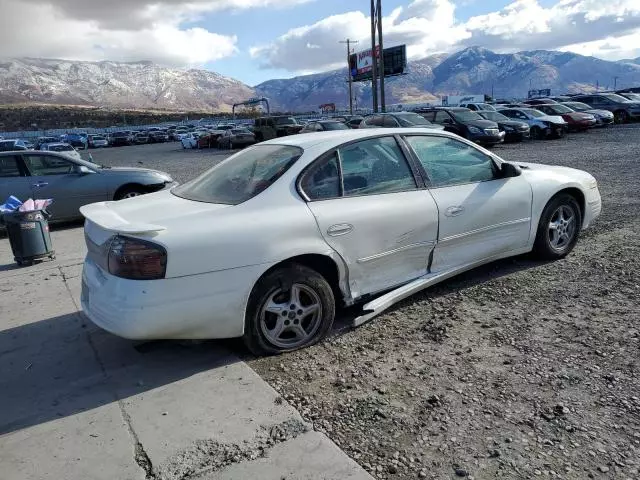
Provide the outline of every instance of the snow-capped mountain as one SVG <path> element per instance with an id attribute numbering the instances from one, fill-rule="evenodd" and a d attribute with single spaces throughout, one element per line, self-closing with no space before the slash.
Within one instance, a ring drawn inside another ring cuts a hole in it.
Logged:
<path id="1" fill-rule="evenodd" d="M 119 108 L 227 111 L 234 102 L 246 99 L 253 95 L 253 89 L 237 80 L 226 77 L 214 72 L 195 69 L 185 70 L 165 68 L 148 62 L 125 63 L 109 62 L 90 62 L 24 58 L 0 61 L 0 103 L 41 103 L 101 106 Z"/>
<path id="2" fill-rule="evenodd" d="M 442 95 L 489 94 L 497 98 L 525 97 L 529 89 L 550 89 L 554 95 L 569 92 L 594 91 L 598 85 L 600 89 L 612 88 L 616 76 L 618 88 L 640 85 L 640 65 L 630 62 L 612 62 L 567 52 L 547 51 L 533 51 L 510 54 L 499 54 L 480 47 L 471 47 L 451 55 L 433 55 L 421 60 L 409 62 L 406 75 L 386 79 L 386 104 L 430 101 Z M 342 109 L 348 101 L 347 73 L 344 69 L 325 73 L 297 77 L 285 80 L 270 80 L 255 87 L 259 94 L 271 98 L 272 102 L 282 109 L 304 111 L 317 109 L 320 104 L 333 102 Z M 354 84 L 357 104 L 369 106 L 371 102 L 371 89 L 369 83 Z"/>
<path id="3" fill-rule="evenodd" d="M 10 59 L 0 63 L 0 103 L 37 103 L 79 105 L 119 108 L 216 111 L 229 111 L 233 103 L 258 95 L 268 97 L 274 111 L 315 111 L 323 103 L 334 103 L 341 109 L 348 105 L 348 86 L 346 69 L 265 82 L 252 88 L 237 80 L 207 70 L 166 68 L 147 62 L 126 63 L 108 62 L 83 62 L 41 59 Z M 567 52 L 547 51 L 532 51 L 509 54 L 499 54 L 480 47 L 471 47 L 453 54 L 440 54 L 409 62 L 406 75 L 386 79 L 386 104 L 436 101 L 441 95 L 488 94 L 497 98 L 524 97 L 529 89 L 551 88 L 553 94 L 595 90 L 597 84 L 601 89 L 611 88 L 616 77 L 618 87 L 640 86 L 640 59 L 612 62 Z M 368 82 L 353 84 L 356 106 L 369 106 L 371 102 L 371 88 Z"/>

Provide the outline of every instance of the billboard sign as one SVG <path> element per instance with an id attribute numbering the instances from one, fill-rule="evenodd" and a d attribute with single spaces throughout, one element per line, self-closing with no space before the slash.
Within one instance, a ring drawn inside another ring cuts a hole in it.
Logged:
<path id="1" fill-rule="evenodd" d="M 533 89 L 528 91 L 528 98 L 545 97 L 547 97 L 551 95 L 551 90 L 549 89 L 541 89 L 537 90 Z"/>
<path id="2" fill-rule="evenodd" d="M 372 79 L 372 69 L 374 58 L 372 54 L 372 49 L 369 49 L 350 55 L 349 60 L 349 64 L 350 74 L 353 81 L 366 81 Z M 385 77 L 404 73 L 406 66 L 406 46 L 403 45 L 394 47 L 385 48 L 383 53 L 384 55 Z M 379 58 L 379 45 L 376 48 L 376 58 Z"/>

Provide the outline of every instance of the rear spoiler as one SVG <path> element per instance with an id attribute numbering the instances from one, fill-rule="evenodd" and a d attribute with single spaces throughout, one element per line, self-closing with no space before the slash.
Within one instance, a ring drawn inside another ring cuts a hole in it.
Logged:
<path id="1" fill-rule="evenodd" d="M 166 227 L 157 225 L 142 223 L 131 223 L 124 219 L 112 210 L 109 206 L 110 202 L 100 202 L 83 206 L 80 209 L 81 214 L 87 219 L 104 229 L 109 231 L 132 234 L 137 233 L 143 233 L 156 232 L 166 230 Z"/>

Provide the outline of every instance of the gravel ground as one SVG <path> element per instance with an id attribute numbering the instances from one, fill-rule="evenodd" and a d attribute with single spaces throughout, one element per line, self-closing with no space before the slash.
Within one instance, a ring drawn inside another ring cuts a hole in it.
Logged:
<path id="1" fill-rule="evenodd" d="M 640 311 L 639 248 L 640 124 L 570 135 L 561 140 L 497 146 L 494 151 L 506 159 L 564 165 L 585 169 L 597 177 L 603 199 L 603 213 L 594 226 L 583 234 L 573 253 L 561 262 L 539 263 L 526 256 L 497 262 L 457 277 L 411 298 L 358 329 L 349 328 L 346 320 L 354 312 L 344 312 L 331 339 L 315 347 L 283 356 L 248 360 L 252 366 L 311 423 L 333 440 L 377 478 L 400 479 L 427 478 L 473 478 L 477 479 L 554 477 L 573 479 L 595 478 L 640 479 Z M 138 165 L 167 171 L 182 183 L 226 157 L 225 153 L 209 150 L 183 151 L 177 143 L 92 151 L 95 161 L 109 165 Z"/>
<path id="2" fill-rule="evenodd" d="M 587 170 L 598 178 L 604 210 L 594 227 L 584 232 L 574 252 L 561 262 L 539 263 L 525 256 L 493 263 L 418 294 L 358 329 L 352 329 L 340 321 L 331 339 L 311 348 L 283 356 L 250 360 L 250 364 L 318 430 L 324 432 L 376 478 L 402 479 L 425 478 L 474 478 L 478 479 L 554 477 L 576 479 L 593 478 L 640 479 L 640 311 L 639 246 L 640 126 L 634 125 L 571 135 L 562 140 L 499 146 L 494 151 L 506 159 L 564 165 Z"/>

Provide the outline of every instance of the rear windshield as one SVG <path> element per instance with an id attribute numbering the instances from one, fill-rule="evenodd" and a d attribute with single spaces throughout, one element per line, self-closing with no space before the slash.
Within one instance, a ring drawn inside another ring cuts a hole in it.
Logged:
<path id="1" fill-rule="evenodd" d="M 299 159 L 304 151 L 299 147 L 280 145 L 258 145 L 235 154 L 193 180 L 172 190 L 173 194 L 186 199 L 203 202 L 236 205 L 248 200 L 265 190 L 279 178 Z"/>
<path id="2" fill-rule="evenodd" d="M 277 125 L 296 125 L 298 124 L 295 118 L 291 117 L 280 117 L 275 119 L 276 126 Z"/>
<path id="3" fill-rule="evenodd" d="M 592 108 L 588 105 L 584 103 L 580 102 L 567 102 L 563 104 L 574 110 L 579 111 L 591 110 Z"/>
<path id="4" fill-rule="evenodd" d="M 395 115 L 400 124 L 405 127 L 410 127 L 414 125 L 431 125 L 431 122 L 428 121 L 423 117 L 415 113 L 400 113 Z"/>
<path id="5" fill-rule="evenodd" d="M 70 145 L 54 145 L 47 148 L 51 151 L 59 152 L 66 151 L 72 151 L 74 150 L 72 146 Z"/>
<path id="6" fill-rule="evenodd" d="M 323 122 L 322 124 L 325 130 L 348 130 L 349 128 L 343 123 L 336 121 L 334 122 Z"/>
<path id="7" fill-rule="evenodd" d="M 451 112 L 457 120 L 461 121 L 465 121 L 484 120 L 478 113 L 472 111 L 458 110 L 452 110 Z"/>

